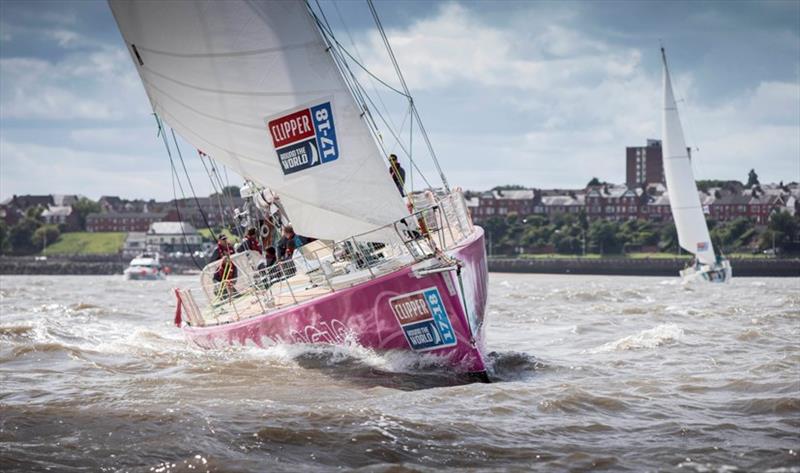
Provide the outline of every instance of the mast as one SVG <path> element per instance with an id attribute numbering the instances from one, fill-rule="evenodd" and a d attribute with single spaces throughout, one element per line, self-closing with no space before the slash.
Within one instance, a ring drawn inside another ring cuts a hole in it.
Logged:
<path id="1" fill-rule="evenodd" d="M 664 172 L 672 212 L 679 240 L 679 245 L 687 251 L 694 254 L 700 262 L 710 265 L 715 263 L 714 251 L 700 201 L 691 163 L 685 141 L 671 82 L 665 51 L 663 47 L 661 49 L 663 65 L 663 85 L 662 144 Z"/>

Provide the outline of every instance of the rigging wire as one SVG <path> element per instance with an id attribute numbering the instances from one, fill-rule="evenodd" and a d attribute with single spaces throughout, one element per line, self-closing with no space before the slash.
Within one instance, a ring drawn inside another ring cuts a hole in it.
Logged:
<path id="1" fill-rule="evenodd" d="M 357 81 L 347 62 L 341 55 L 340 49 L 342 47 L 335 38 L 328 24 L 324 24 L 317 15 L 307 0 L 306 4 L 307 10 L 319 29 L 324 40 L 337 68 L 339 69 L 346 86 L 361 110 L 361 116 L 365 118 L 368 126 L 372 127 L 372 132 L 379 138 L 380 134 L 376 124 L 359 89 L 356 85 Z M 324 21 L 328 23 L 317 0 L 317 4 Z M 339 44 L 339 48 L 333 47 Z"/>
<path id="2" fill-rule="evenodd" d="M 337 0 L 332 0 L 333 5 L 339 19 L 351 44 L 356 55 L 362 64 L 364 61 L 358 46 L 354 40 L 349 28 L 344 20 L 343 16 L 339 8 Z M 396 129 L 395 123 L 387 106 L 383 99 L 383 97 L 376 85 L 376 80 L 370 75 L 368 75 L 372 88 L 385 113 L 389 116 L 389 120 Z M 401 127 L 401 132 L 398 134 L 402 134 L 402 124 Z M 405 115 L 404 120 L 405 122 Z"/>
<path id="3" fill-rule="evenodd" d="M 375 75 L 363 65 L 336 39 L 321 7 L 318 0 L 314 0 L 320 10 L 322 21 L 308 2 L 307 3 L 309 13 L 315 21 L 328 45 L 335 63 L 339 68 L 347 86 L 356 101 L 363 110 L 362 116 L 366 119 L 384 156 L 389 157 L 384 146 L 380 130 L 372 114 L 373 109 L 397 143 L 412 163 L 412 168 L 417 170 L 429 187 L 433 187 L 411 157 L 410 151 L 405 148 L 402 141 L 395 132 L 392 125 L 380 111 L 370 95 L 366 91 L 349 66 L 349 62 L 354 62 L 369 75 L 388 88 L 409 99 L 409 103 L 413 105 L 410 96 L 397 90 Z M 342 53 L 348 56 L 351 61 L 347 60 Z M 368 100 L 371 107 L 366 105 Z"/>
<path id="4" fill-rule="evenodd" d="M 198 155 L 211 184 L 214 194 L 217 198 L 218 209 L 222 220 L 223 227 L 227 226 L 227 222 L 225 218 L 225 214 L 220 197 L 220 193 L 209 169 L 206 165 L 204 158 L 204 156 L 208 156 L 205 153 L 198 149 Z M 215 199 L 210 198 L 211 202 Z M 210 162 L 210 156 L 209 159 Z"/>
<path id="5" fill-rule="evenodd" d="M 316 15 L 316 12 L 307 4 L 311 14 L 326 37 L 329 37 L 330 41 L 332 41 L 331 46 L 335 45 L 354 63 L 362 70 L 381 84 L 398 94 L 408 99 L 412 98 L 408 94 L 399 90 L 376 75 L 365 66 L 346 49 L 335 37 L 330 27 L 322 24 Z M 324 17 L 324 10 L 320 12 Z M 319 2 L 316 0 L 318 6 L 319 8 Z"/>
<path id="6" fill-rule="evenodd" d="M 179 157 L 187 182 L 192 193 L 193 198 L 200 214 L 204 222 L 206 227 L 209 231 L 211 235 L 213 235 L 213 231 L 206 215 L 201 206 L 196 194 L 192 181 L 190 177 L 183 158 L 182 153 L 178 144 L 175 133 L 174 134 L 174 129 L 170 128 L 171 133 L 175 147 Z"/>
<path id="7" fill-rule="evenodd" d="M 435 165 L 446 190 L 450 191 L 449 185 L 439 163 L 431 142 L 422 122 L 401 70 L 392 49 L 372 0 L 367 0 L 368 5 L 379 32 L 382 38 L 388 54 L 395 69 L 397 75 L 400 81 L 406 96 L 411 104 L 412 112 L 417 121 L 420 131 L 427 146 L 429 152 Z"/>
<path id="8" fill-rule="evenodd" d="M 222 207 L 222 201 L 223 197 L 225 197 L 224 193 L 225 187 L 222 181 L 222 179 L 215 161 L 211 156 L 207 155 L 214 179 L 215 177 L 218 185 L 220 189 L 217 195 L 220 207 Z M 244 236 L 240 227 L 237 222 L 233 221 L 230 226 L 234 228 L 237 235 L 242 240 Z M 234 209 L 232 198 L 228 198 L 228 204 L 230 209 Z"/>
<path id="9" fill-rule="evenodd" d="M 413 194 L 414 188 L 413 174 L 413 169 L 416 165 L 412 157 L 411 153 L 413 153 L 413 135 L 414 121 L 412 116 L 409 128 L 409 161 L 412 168 L 410 175 L 410 187 Z M 410 112 L 409 110 L 409 115 L 411 115 Z M 423 175 L 423 179 L 425 179 Z"/>
<path id="10" fill-rule="evenodd" d="M 197 262 L 193 253 L 189 249 L 182 218 L 179 207 L 175 186 L 176 180 L 184 199 L 185 195 L 176 169 L 168 140 L 167 141 L 165 130 L 158 115 L 154 112 L 153 114 L 156 120 L 158 128 L 158 135 L 162 137 L 170 162 L 172 179 L 173 200 L 175 204 L 176 212 L 181 230 L 185 247 L 197 269 L 202 270 L 204 267 Z"/>
<path id="11" fill-rule="evenodd" d="M 320 13 L 323 17 L 321 21 L 311 6 L 307 3 L 308 11 L 316 23 L 324 39 L 328 46 L 328 50 L 331 54 L 335 64 L 340 71 L 347 87 L 356 102 L 363 111 L 361 115 L 364 117 L 369 129 L 374 136 L 375 141 L 383 155 L 388 161 L 388 154 L 385 148 L 380 130 L 364 98 L 365 97 L 370 101 L 381 119 L 386 123 L 386 119 L 382 116 L 369 95 L 360 83 L 350 67 L 348 62 L 341 53 L 344 48 L 333 35 L 330 25 L 318 1 L 316 0 L 317 7 L 320 9 Z M 394 135 L 393 130 L 388 126 L 390 132 Z M 353 56 L 348 53 L 351 58 Z"/>
<path id="12" fill-rule="evenodd" d="M 386 120 L 380 112 L 376 111 L 377 115 L 384 123 L 387 127 L 388 131 L 392 134 L 401 150 L 411 159 L 410 151 L 406 149 L 401 140 L 394 131 L 389 125 Z M 433 188 L 433 187 L 424 174 L 418 166 L 415 161 L 411 160 L 412 167 L 417 170 L 420 175 L 428 187 Z M 367 94 L 367 98 L 374 107 L 374 103 L 371 99 Z M 385 155 L 385 149 L 384 152 Z"/>

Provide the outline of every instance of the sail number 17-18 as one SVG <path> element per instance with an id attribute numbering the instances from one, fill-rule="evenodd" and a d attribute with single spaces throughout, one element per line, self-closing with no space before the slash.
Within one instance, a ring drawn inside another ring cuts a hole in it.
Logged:
<path id="1" fill-rule="evenodd" d="M 315 130 L 322 163 L 337 160 L 338 154 L 338 149 L 335 130 L 335 126 L 330 102 L 326 102 L 311 108 L 311 113 L 313 118 Z"/>

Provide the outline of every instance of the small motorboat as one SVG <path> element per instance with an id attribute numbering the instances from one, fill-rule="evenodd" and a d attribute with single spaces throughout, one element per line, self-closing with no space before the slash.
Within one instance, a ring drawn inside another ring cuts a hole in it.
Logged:
<path id="1" fill-rule="evenodd" d="M 124 270 L 124 274 L 127 280 L 161 280 L 165 279 L 166 274 L 160 263 L 158 253 L 141 253 L 131 260 L 128 267 Z"/>

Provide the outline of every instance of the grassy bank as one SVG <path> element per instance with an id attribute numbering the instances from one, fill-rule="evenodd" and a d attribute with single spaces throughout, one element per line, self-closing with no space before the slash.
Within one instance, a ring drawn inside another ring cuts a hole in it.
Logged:
<path id="1" fill-rule="evenodd" d="M 74 232 L 72 233 L 65 233 L 61 235 L 58 241 L 46 247 L 42 254 L 49 255 L 70 255 L 93 254 L 114 254 L 119 253 L 122 249 L 124 244 L 126 233 L 122 232 Z"/>

